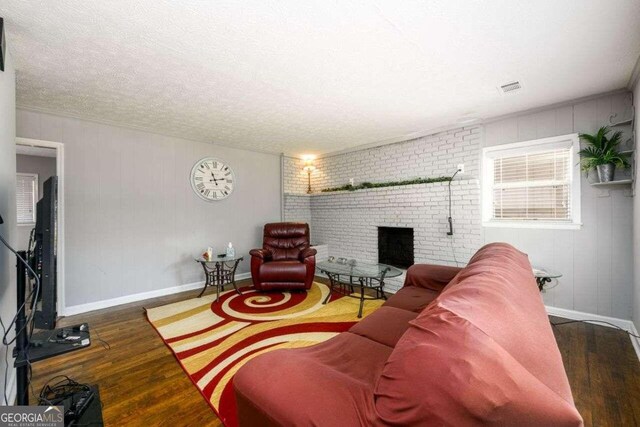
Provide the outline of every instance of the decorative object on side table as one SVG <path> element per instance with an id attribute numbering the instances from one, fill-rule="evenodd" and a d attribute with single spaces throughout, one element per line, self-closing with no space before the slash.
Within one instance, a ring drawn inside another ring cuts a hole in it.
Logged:
<path id="1" fill-rule="evenodd" d="M 580 139 L 586 142 L 587 146 L 578 152 L 581 157 L 581 163 L 583 171 L 597 170 L 598 176 L 600 182 L 609 182 L 613 181 L 616 167 L 625 169 L 630 167 L 627 154 L 619 151 L 617 147 L 621 144 L 622 132 L 616 131 L 609 137 L 611 130 L 608 126 L 603 126 L 593 135 L 583 133 L 579 135 Z"/>
<path id="2" fill-rule="evenodd" d="M 550 282 L 554 279 L 558 279 L 558 278 L 562 277 L 562 274 L 554 271 L 542 268 L 536 267 L 532 267 L 534 276 L 538 285 L 539 290 L 542 291 L 544 290 L 544 285 Z"/>
<path id="3" fill-rule="evenodd" d="M 239 262 L 243 260 L 243 257 L 219 257 L 215 260 L 208 257 L 200 256 L 202 257 L 195 258 L 195 261 L 201 264 L 205 273 L 205 285 L 198 297 L 202 297 L 208 286 L 214 286 L 216 289 L 216 302 L 220 301 L 219 300 L 220 289 L 224 290 L 224 286 L 227 284 L 232 284 L 237 293 L 242 294 L 235 283 L 235 275 Z"/>
<path id="4" fill-rule="evenodd" d="M 363 306 L 365 300 L 386 299 L 384 292 L 384 279 L 387 277 L 396 277 L 402 274 L 401 270 L 385 264 L 359 262 L 354 259 L 338 258 L 337 262 L 331 261 L 326 261 L 318 263 L 318 269 L 325 273 L 330 279 L 330 291 L 323 303 L 326 304 L 329 300 L 334 290 L 338 290 L 346 296 L 360 299 L 358 318 L 362 317 Z M 374 296 L 365 296 L 365 287 L 376 291 Z M 360 295 L 351 295 L 354 291 L 354 287 L 360 287 Z"/>

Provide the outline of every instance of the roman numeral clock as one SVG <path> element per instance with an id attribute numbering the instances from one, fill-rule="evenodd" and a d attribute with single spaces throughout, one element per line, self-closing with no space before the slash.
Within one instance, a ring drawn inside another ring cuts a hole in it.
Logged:
<path id="1" fill-rule="evenodd" d="M 234 173 L 230 166 L 223 161 L 212 157 L 208 157 L 200 160 L 193 166 L 190 177 L 191 186 L 195 193 L 201 198 L 206 201 L 219 201 L 225 199 L 230 196 L 234 189 L 235 183 L 235 178 Z"/>

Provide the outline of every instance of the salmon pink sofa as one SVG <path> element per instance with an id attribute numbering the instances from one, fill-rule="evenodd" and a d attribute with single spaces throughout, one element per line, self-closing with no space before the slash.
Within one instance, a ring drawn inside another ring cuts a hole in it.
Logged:
<path id="1" fill-rule="evenodd" d="M 563 364 L 527 256 L 508 244 L 496 243 L 481 248 L 464 268 L 424 265 L 415 265 L 408 270 L 405 285 L 379 309 L 345 332 L 323 343 L 307 348 L 278 350 L 255 357 L 239 370 L 233 379 L 239 420 L 241 426 L 493 426 L 581 426 L 583 422 L 575 406 Z"/>

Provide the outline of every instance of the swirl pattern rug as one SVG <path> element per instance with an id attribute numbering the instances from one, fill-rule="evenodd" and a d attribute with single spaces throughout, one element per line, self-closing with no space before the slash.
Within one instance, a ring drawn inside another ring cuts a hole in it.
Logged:
<path id="1" fill-rule="evenodd" d="M 321 304 L 329 292 L 327 285 L 315 282 L 307 293 L 271 292 L 262 294 L 251 288 L 241 288 L 242 296 L 232 290 L 221 293 L 219 302 L 215 303 L 215 292 L 196 298 L 147 310 L 147 317 L 165 343 L 172 351 L 186 373 L 225 425 L 237 426 L 236 406 L 232 384 L 233 375 L 245 363 L 260 354 L 278 349 L 304 347 L 319 343 L 347 330 L 360 320 L 357 316 L 359 300 L 334 294 L 327 305 Z M 382 300 L 365 301 L 363 318 L 381 306 Z"/>

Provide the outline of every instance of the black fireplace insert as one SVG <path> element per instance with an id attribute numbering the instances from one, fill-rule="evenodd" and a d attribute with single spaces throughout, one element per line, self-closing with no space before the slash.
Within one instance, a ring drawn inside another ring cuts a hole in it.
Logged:
<path id="1" fill-rule="evenodd" d="M 394 266 L 400 268 L 407 268 L 414 264 L 414 232 L 413 228 L 399 227 L 378 227 L 378 262 Z"/>

